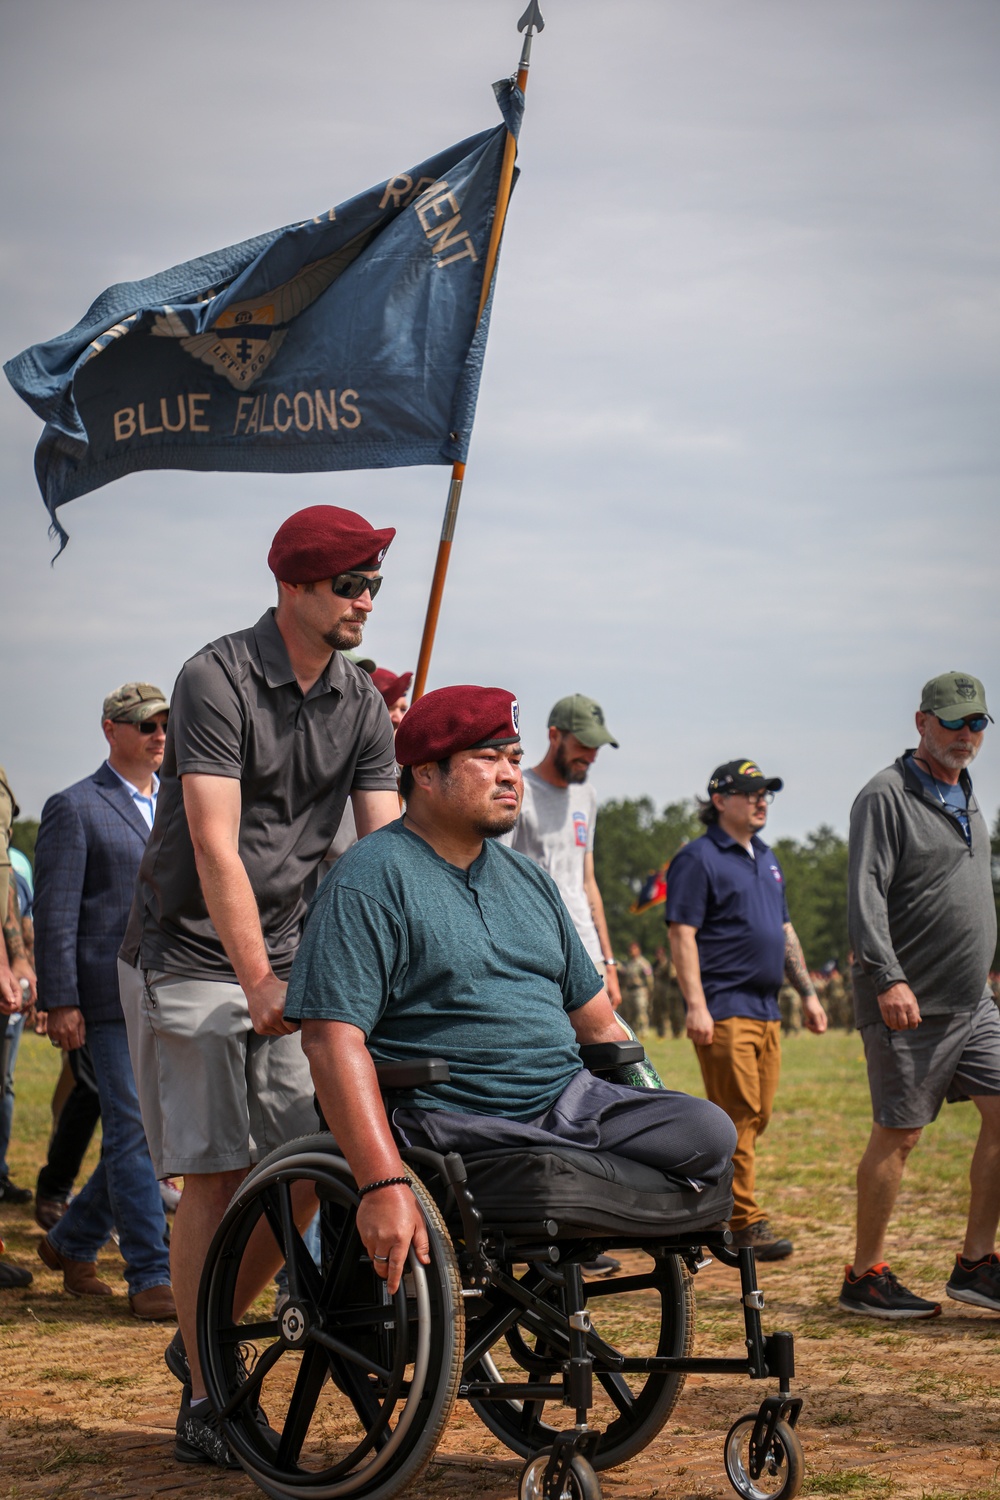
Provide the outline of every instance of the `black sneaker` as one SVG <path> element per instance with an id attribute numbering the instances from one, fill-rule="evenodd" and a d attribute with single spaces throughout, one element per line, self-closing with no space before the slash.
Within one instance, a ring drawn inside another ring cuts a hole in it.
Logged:
<path id="1" fill-rule="evenodd" d="M 190 1369 L 183 1338 L 179 1327 L 164 1351 L 164 1360 L 168 1369 L 182 1385 L 190 1385 L 191 1376 Z"/>
<path id="2" fill-rule="evenodd" d="M 222 1434 L 218 1417 L 207 1399 L 192 1409 L 190 1402 L 191 1391 L 189 1386 L 185 1386 L 177 1419 L 174 1455 L 178 1461 L 186 1463 L 212 1463 L 225 1469 L 239 1469 L 240 1464 L 231 1451 Z"/>
<path id="3" fill-rule="evenodd" d="M 182 1385 L 189 1386 L 191 1381 L 190 1367 L 181 1331 L 179 1327 L 164 1351 L 164 1361 L 168 1369 Z M 237 1368 L 242 1382 L 248 1378 L 249 1372 L 246 1361 L 249 1353 L 254 1352 L 250 1344 L 240 1344 L 237 1348 L 236 1354 Z"/>
<path id="4" fill-rule="evenodd" d="M 886 1262 L 880 1262 L 855 1278 L 849 1266 L 845 1268 L 845 1277 L 838 1304 L 842 1311 L 892 1320 L 933 1318 L 941 1314 L 941 1305 L 913 1294 L 899 1282 Z"/>
<path id="5" fill-rule="evenodd" d="M 794 1245 L 789 1239 L 777 1236 L 766 1219 L 762 1219 L 733 1234 L 733 1249 L 750 1248 L 754 1250 L 756 1261 L 775 1261 L 785 1259 L 793 1253 Z"/>
<path id="6" fill-rule="evenodd" d="M 994 1253 L 976 1262 L 970 1262 L 961 1256 L 957 1256 L 955 1267 L 945 1288 L 947 1295 L 952 1299 L 1000 1312 L 1000 1256 Z"/>
<path id="7" fill-rule="evenodd" d="M 9 1177 L 2 1177 L 0 1181 L 0 1201 L 21 1205 L 30 1202 L 33 1196 L 30 1190 L 16 1186 Z"/>
<path id="8" fill-rule="evenodd" d="M 11 1289 L 28 1287 L 33 1281 L 32 1272 L 4 1261 L 0 1261 L 0 1289 Z"/>
<path id="9" fill-rule="evenodd" d="M 190 1368 L 182 1335 L 179 1327 L 173 1338 L 164 1351 L 164 1360 L 168 1369 L 185 1387 L 183 1402 L 190 1398 Z M 254 1401 L 253 1408 L 254 1419 L 269 1446 L 276 1452 L 281 1436 L 271 1428 L 259 1401 Z M 244 1381 L 248 1376 L 245 1352 L 250 1346 L 241 1344 L 237 1350 L 237 1362 L 241 1377 Z M 189 1458 L 181 1461 L 196 1462 L 200 1460 Z"/>

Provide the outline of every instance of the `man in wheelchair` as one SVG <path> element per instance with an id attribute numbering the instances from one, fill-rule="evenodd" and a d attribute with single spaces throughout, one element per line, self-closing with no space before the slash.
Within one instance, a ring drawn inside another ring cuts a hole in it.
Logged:
<path id="1" fill-rule="evenodd" d="M 395 1500 L 430 1461 L 458 1399 L 523 1460 L 518 1500 L 600 1500 L 599 1471 L 627 1462 L 662 1431 L 690 1371 L 779 1380 L 779 1393 L 733 1423 L 724 1443 L 725 1470 L 743 1500 L 790 1500 L 803 1479 L 791 1336 L 763 1333 L 752 1249 L 732 1249 L 727 1226 L 735 1129 L 720 1108 L 678 1092 L 618 1086 L 583 1066 L 581 1048 L 622 1043 L 606 993 L 551 879 L 532 862 L 495 841 L 515 820 L 521 799 L 517 705 L 506 690 L 466 686 L 432 692 L 411 708 L 396 737 L 406 815 L 363 840 L 338 862 L 317 893 L 288 987 L 285 1015 L 299 1022 L 327 1132 L 289 1141 L 255 1166 L 230 1204 L 207 1258 L 199 1301 L 199 1350 L 222 1464 L 241 1464 L 271 1500 Z M 694 1356 L 694 1274 L 706 1263 L 704 1248 L 739 1272 L 742 1355 Z M 261 1315 L 259 1271 L 272 1250 L 286 1261 L 290 1299 L 271 1317 Z M 618 1276 L 584 1281 L 585 1266 L 603 1249 L 625 1250 L 629 1263 Z M 321 1253 L 317 1264 L 298 1231 L 319 1202 Z"/>
<path id="2" fill-rule="evenodd" d="M 396 1292 L 411 1248 L 427 1263 L 427 1232 L 380 1095 L 374 1062 L 404 1062 L 438 1054 L 449 1061 L 450 1081 L 413 1092 L 392 1112 L 396 1132 L 406 1144 L 443 1152 L 553 1144 L 605 1151 L 655 1168 L 679 1185 L 697 1190 L 717 1184 L 729 1166 L 736 1135 L 727 1115 L 707 1101 L 669 1090 L 650 1091 L 614 1084 L 583 1069 L 579 1046 L 623 1039 L 605 991 L 551 879 L 532 862 L 494 841 L 516 821 L 522 792 L 516 699 L 504 689 L 459 685 L 429 693 L 411 708 L 395 739 L 406 806 L 402 819 L 365 838 L 339 862 L 318 892 L 290 980 L 284 1015 L 299 1021 L 320 1107 L 361 1191 L 358 1232 L 390 1295 Z"/>

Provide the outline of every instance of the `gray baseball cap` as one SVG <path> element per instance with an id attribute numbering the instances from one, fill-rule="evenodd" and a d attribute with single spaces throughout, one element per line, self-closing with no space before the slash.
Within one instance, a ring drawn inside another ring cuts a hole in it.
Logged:
<path id="1" fill-rule="evenodd" d="M 618 749 L 618 743 L 610 732 L 606 724 L 603 711 L 597 702 L 581 694 L 574 694 L 559 700 L 553 707 L 548 718 L 548 725 L 567 733 L 572 733 L 585 747 L 596 749 L 608 743 Z"/>
<path id="2" fill-rule="evenodd" d="M 161 689 L 149 683 L 131 682 L 122 685 L 107 696 L 103 703 L 102 721 L 140 723 L 158 713 L 169 711 L 169 705 Z"/>
<path id="3" fill-rule="evenodd" d="M 923 687 L 919 711 L 928 712 L 942 719 L 956 719 L 982 713 L 993 722 L 992 716 L 988 712 L 983 684 L 979 679 L 969 674 L 953 670 L 932 678 Z"/>

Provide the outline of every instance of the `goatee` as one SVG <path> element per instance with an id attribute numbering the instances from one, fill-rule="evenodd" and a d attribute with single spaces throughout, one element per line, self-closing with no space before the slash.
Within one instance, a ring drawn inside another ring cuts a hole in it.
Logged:
<path id="1" fill-rule="evenodd" d="M 478 837 L 485 839 L 498 838 L 511 831 L 516 823 L 518 815 L 518 810 L 503 809 L 496 812 L 490 821 L 484 820 L 476 827 L 475 832 Z"/>
<path id="2" fill-rule="evenodd" d="M 323 638 L 326 644 L 333 650 L 349 650 L 354 649 L 360 645 L 362 641 L 365 619 L 355 620 L 345 619 L 332 629 L 324 634 Z"/>

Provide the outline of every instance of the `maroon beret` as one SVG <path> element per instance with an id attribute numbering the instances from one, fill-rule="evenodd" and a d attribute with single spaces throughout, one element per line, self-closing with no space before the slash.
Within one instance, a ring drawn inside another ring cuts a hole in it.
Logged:
<path id="1" fill-rule="evenodd" d="M 316 505 L 298 511 L 283 522 L 274 536 L 268 556 L 268 566 L 277 579 L 288 583 L 301 584 L 323 580 L 352 569 L 374 569 L 378 567 L 395 535 L 395 528 L 375 529 L 359 514 L 331 505 Z"/>
<path id="2" fill-rule="evenodd" d="M 384 668 L 375 668 L 371 674 L 373 682 L 386 704 L 390 709 L 400 698 L 404 697 L 411 683 L 413 674 L 408 672 L 398 676 L 388 669 Z"/>
<path id="3" fill-rule="evenodd" d="M 511 692 L 500 688 L 471 685 L 456 685 L 433 691 L 420 698 L 408 711 L 396 733 L 396 759 L 401 766 L 411 766 L 444 759 L 461 750 L 509 744 L 519 740 L 517 700 Z"/>

